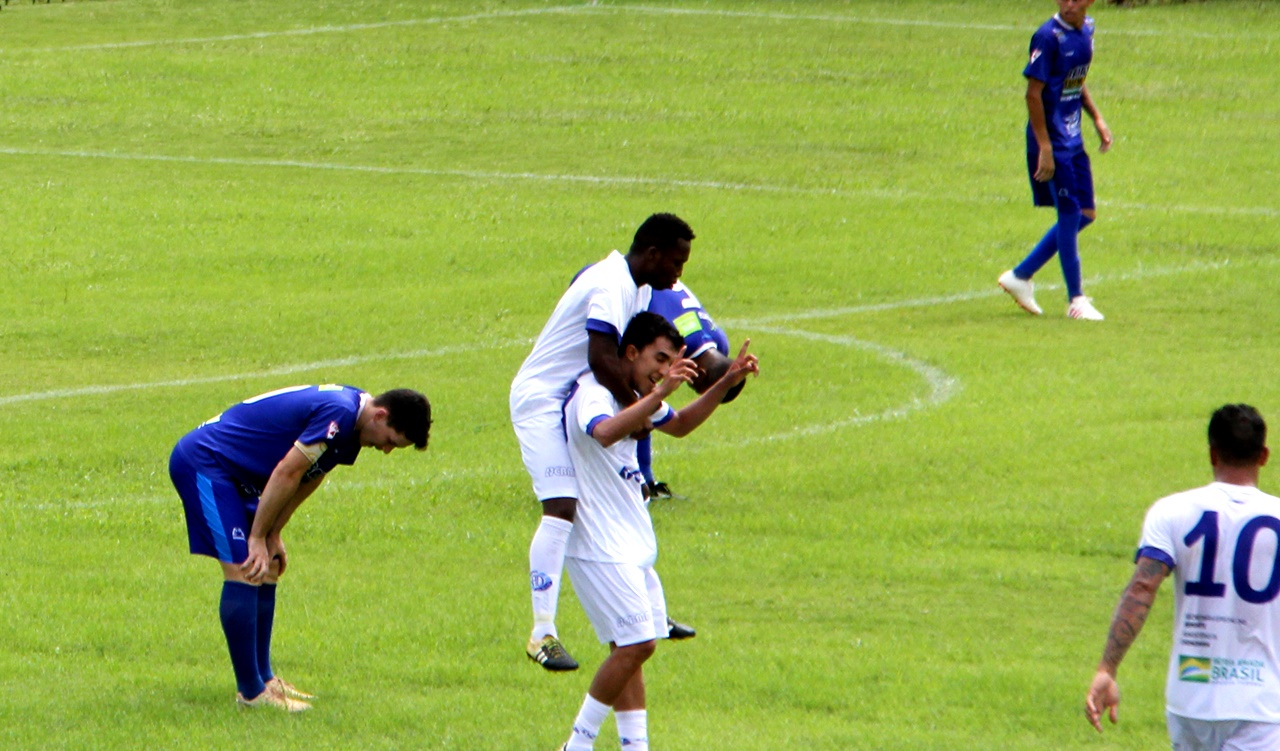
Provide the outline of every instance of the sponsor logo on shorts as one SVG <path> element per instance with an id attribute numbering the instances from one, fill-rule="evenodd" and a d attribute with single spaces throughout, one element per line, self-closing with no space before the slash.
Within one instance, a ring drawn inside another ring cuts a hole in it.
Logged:
<path id="1" fill-rule="evenodd" d="M 628 614 L 617 618 L 616 627 L 623 628 L 632 626 L 651 621 L 651 613 L 647 612 Z"/>
<path id="2" fill-rule="evenodd" d="M 233 540 L 242 541 L 246 540 L 245 533 L 243 529 L 238 527 L 232 529 L 231 536 Z"/>
<path id="3" fill-rule="evenodd" d="M 540 592 L 545 591 L 551 587 L 553 583 L 552 577 L 540 571 L 532 571 L 530 577 L 532 591 Z"/>
<path id="4" fill-rule="evenodd" d="M 544 474 L 545 477 L 575 477 L 575 473 L 572 466 L 553 466 L 551 467 L 547 467 Z"/>

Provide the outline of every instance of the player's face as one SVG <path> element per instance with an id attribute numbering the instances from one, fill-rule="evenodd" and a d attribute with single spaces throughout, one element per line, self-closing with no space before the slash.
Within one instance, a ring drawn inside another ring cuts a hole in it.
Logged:
<path id="1" fill-rule="evenodd" d="M 667 372 L 678 357 L 678 351 L 670 340 L 664 337 L 660 337 L 638 352 L 632 364 L 632 386 L 642 396 L 651 393 L 655 385 L 666 376 Z"/>
<path id="2" fill-rule="evenodd" d="M 678 240 L 674 245 L 668 248 L 655 250 L 655 266 L 649 282 L 654 289 L 669 289 L 678 281 L 682 274 L 683 267 L 690 257 L 691 245 L 688 240 Z"/>
<path id="3" fill-rule="evenodd" d="M 360 438 L 362 447 L 374 448 L 385 453 L 390 453 L 393 449 L 409 447 L 413 443 L 401 433 L 393 429 L 387 424 L 385 416 L 378 416 L 371 420 L 361 429 Z"/>
<path id="4" fill-rule="evenodd" d="M 1078 29 L 1083 26 L 1087 9 L 1093 4 L 1093 0 L 1057 0 L 1059 10 L 1059 14 L 1063 21 Z"/>

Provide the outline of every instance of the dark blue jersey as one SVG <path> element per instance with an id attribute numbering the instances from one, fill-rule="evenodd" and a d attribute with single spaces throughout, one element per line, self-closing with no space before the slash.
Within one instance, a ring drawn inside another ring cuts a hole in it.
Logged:
<path id="1" fill-rule="evenodd" d="M 1093 55 L 1094 20 L 1087 17 L 1081 29 L 1076 29 L 1055 16 L 1039 28 L 1031 38 L 1029 62 L 1023 72 L 1026 78 L 1038 80 L 1045 83 L 1042 95 L 1048 133 L 1055 152 L 1075 153 L 1084 149 L 1081 131 L 1082 93 Z M 1039 148 L 1029 123 L 1027 129 L 1028 151 L 1035 151 Z"/>
<path id="2" fill-rule="evenodd" d="M 654 290 L 647 311 L 661 315 L 673 324 L 685 340 L 685 356 L 692 359 L 714 347 L 729 357 L 729 341 L 724 331 L 718 327 L 693 294 L 682 282 L 678 282 L 669 290 Z"/>
<path id="3" fill-rule="evenodd" d="M 213 461 L 243 486 L 242 491 L 255 496 L 260 494 L 272 472 L 296 442 L 305 445 L 323 443 L 328 446 L 306 475 L 309 480 L 341 464 L 354 464 L 361 447 L 355 424 L 360 411 L 362 391 L 349 386 L 327 384 L 286 388 L 253 397 L 212 418 L 182 438 L 179 444 L 198 461 Z"/>

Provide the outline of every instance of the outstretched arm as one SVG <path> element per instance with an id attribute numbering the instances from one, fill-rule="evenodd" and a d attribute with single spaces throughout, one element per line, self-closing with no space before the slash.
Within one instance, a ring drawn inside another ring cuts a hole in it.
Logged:
<path id="1" fill-rule="evenodd" d="M 1166 564 L 1148 557 L 1139 557 L 1132 577 L 1121 598 L 1113 617 L 1103 655 L 1086 696 L 1086 716 L 1098 732 L 1102 732 L 1101 715 L 1106 711 L 1113 725 L 1117 720 L 1117 709 L 1120 699 L 1119 687 L 1116 681 L 1116 672 L 1126 653 L 1141 631 L 1153 604 L 1160 585 L 1171 571 Z"/>
<path id="2" fill-rule="evenodd" d="M 625 437 L 650 427 L 649 419 L 660 407 L 664 399 L 672 393 L 683 383 L 692 383 L 696 376 L 698 369 L 695 362 L 683 357 L 684 349 L 682 348 L 677 358 L 661 381 L 656 384 L 650 393 L 637 399 L 634 393 L 632 395 L 634 402 L 614 415 L 598 423 L 592 431 L 591 436 L 604 447 L 608 447 Z"/>
<path id="3" fill-rule="evenodd" d="M 748 374 L 759 374 L 758 360 L 755 355 L 747 353 L 751 340 L 746 338 L 737 357 L 723 376 L 705 392 L 692 402 L 677 412 L 673 418 L 656 429 L 677 437 L 682 437 L 687 435 L 703 423 L 722 402 L 726 394 L 732 389 L 744 381 Z"/>

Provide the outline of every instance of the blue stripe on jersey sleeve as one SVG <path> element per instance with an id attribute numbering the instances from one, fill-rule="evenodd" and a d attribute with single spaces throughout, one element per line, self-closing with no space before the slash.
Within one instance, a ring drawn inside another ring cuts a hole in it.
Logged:
<path id="1" fill-rule="evenodd" d="M 1135 562 L 1140 558 L 1144 557 L 1161 562 L 1171 569 L 1176 568 L 1176 563 L 1172 557 L 1164 551 L 1154 547 L 1148 546 L 1139 549 L 1135 555 Z"/>
<path id="2" fill-rule="evenodd" d="M 595 319 L 587 319 L 586 326 L 586 330 L 612 335 L 616 341 L 621 341 L 621 334 L 613 324 Z"/>
<path id="3" fill-rule="evenodd" d="M 596 426 L 610 417 L 609 415 L 600 415 L 591 419 L 586 426 L 586 434 L 593 437 L 593 432 Z"/>
<path id="4" fill-rule="evenodd" d="M 654 427 L 659 427 L 674 419 L 676 413 L 674 409 L 664 403 L 667 408 L 665 414 L 660 418 L 652 423 Z"/>

